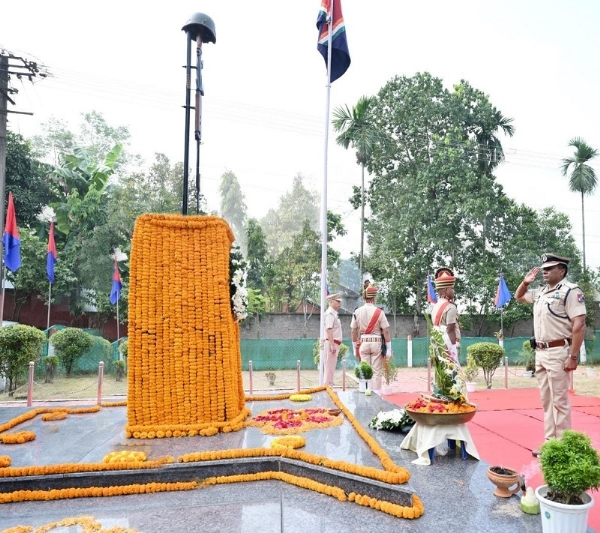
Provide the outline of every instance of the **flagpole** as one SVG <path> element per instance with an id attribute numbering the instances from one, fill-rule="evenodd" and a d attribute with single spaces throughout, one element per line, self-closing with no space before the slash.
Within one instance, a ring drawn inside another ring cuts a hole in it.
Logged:
<path id="1" fill-rule="evenodd" d="M 3 323 L 4 304 L 5 300 L 5 284 L 6 268 L 4 263 L 3 261 L 2 268 L 2 304 L 0 307 L 0 327 Z"/>
<path id="2" fill-rule="evenodd" d="M 334 4 L 333 0 L 329 3 L 331 7 L 327 22 L 328 26 L 327 65 L 327 81 L 325 122 L 323 174 L 321 216 L 322 253 L 321 254 L 321 270 L 322 274 L 321 278 L 320 333 L 320 349 L 319 382 L 321 386 L 324 381 L 324 357 L 325 321 L 324 321 L 326 301 L 327 265 L 327 187 L 328 161 L 328 138 L 329 132 L 331 73 L 332 43 L 332 29 L 334 17 Z"/>
<path id="3" fill-rule="evenodd" d="M 49 287 L 48 306 L 47 323 L 47 327 L 48 331 L 50 327 L 50 317 L 51 297 L 51 290 L 52 284 L 53 283 L 49 282 Z"/>
<path id="4" fill-rule="evenodd" d="M 117 340 L 118 342 L 120 338 L 119 327 L 119 303 L 117 299 L 116 309 L 117 329 Z"/>

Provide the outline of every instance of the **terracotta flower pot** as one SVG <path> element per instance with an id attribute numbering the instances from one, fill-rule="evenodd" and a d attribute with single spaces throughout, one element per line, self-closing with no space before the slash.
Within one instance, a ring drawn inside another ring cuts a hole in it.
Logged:
<path id="1" fill-rule="evenodd" d="M 521 487 L 519 474 L 514 470 L 500 466 L 492 466 L 488 468 L 487 475 L 488 478 L 496 487 L 493 494 L 499 497 L 508 498 L 519 491 Z"/>

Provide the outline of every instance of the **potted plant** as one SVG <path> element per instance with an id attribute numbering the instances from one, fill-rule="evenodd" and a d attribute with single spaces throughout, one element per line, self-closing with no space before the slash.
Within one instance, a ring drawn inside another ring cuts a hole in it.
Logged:
<path id="1" fill-rule="evenodd" d="M 48 356 L 44 358 L 45 376 L 45 383 L 53 383 L 57 368 L 58 368 L 58 357 L 54 356 Z"/>
<path id="2" fill-rule="evenodd" d="M 113 362 L 113 364 L 115 369 L 116 381 L 122 381 L 125 375 L 126 368 L 126 364 L 124 360 L 117 360 Z"/>
<path id="3" fill-rule="evenodd" d="M 479 368 L 476 363 L 472 355 L 468 355 L 467 360 L 467 364 L 464 370 L 467 392 L 474 392 L 476 389 L 476 384 L 474 381 L 479 373 Z"/>
<path id="4" fill-rule="evenodd" d="M 365 393 L 369 388 L 369 384 L 371 379 L 373 375 L 373 370 L 371 366 L 367 363 L 365 361 L 361 361 L 354 369 L 355 375 L 359 380 L 359 392 Z"/>
<path id="5" fill-rule="evenodd" d="M 273 372 L 266 372 L 265 375 L 267 379 L 270 386 L 271 386 L 275 385 L 276 374 Z"/>
<path id="6" fill-rule="evenodd" d="M 523 341 L 523 348 L 521 354 L 521 358 L 525 366 L 525 370 L 523 373 L 523 377 L 533 377 L 535 370 L 535 350 L 531 346 L 530 340 Z"/>
<path id="7" fill-rule="evenodd" d="M 583 433 L 571 430 L 565 430 L 560 439 L 551 439 L 541 447 L 540 466 L 546 484 L 537 488 L 535 492 L 540 502 L 543 532 L 548 533 L 567 531 L 571 533 L 584 533 L 587 529 L 587 519 L 589 511 L 594 502 L 592 496 L 585 491 L 597 490 L 600 485 L 600 460 L 597 452 L 591 445 L 591 439 Z"/>

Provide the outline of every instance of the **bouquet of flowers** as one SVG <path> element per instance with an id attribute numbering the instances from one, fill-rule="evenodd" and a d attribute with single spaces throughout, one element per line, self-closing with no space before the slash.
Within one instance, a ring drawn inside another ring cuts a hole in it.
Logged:
<path id="1" fill-rule="evenodd" d="M 402 430 L 411 427 L 415 423 L 413 419 L 409 417 L 404 409 L 396 409 L 389 411 L 381 411 L 373 418 L 369 424 L 369 426 L 378 430 L 382 429 L 389 430 L 395 430 L 399 429 Z"/>

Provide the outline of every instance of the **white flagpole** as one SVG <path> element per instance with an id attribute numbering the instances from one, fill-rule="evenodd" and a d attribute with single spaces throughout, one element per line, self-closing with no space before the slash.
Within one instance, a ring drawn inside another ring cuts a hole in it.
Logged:
<path id="1" fill-rule="evenodd" d="M 50 326 L 50 317 L 51 297 L 51 290 L 52 284 L 53 283 L 49 282 L 49 288 L 48 305 L 47 324 L 47 330 L 49 330 Z"/>
<path id="2" fill-rule="evenodd" d="M 117 298 L 116 318 L 117 322 L 117 342 L 120 338 L 119 329 L 119 302 Z"/>
<path id="3" fill-rule="evenodd" d="M 0 307 L 0 327 L 3 323 L 4 306 L 5 300 L 5 284 L 6 268 L 4 263 L 3 261 L 1 270 L 2 274 L 2 304 Z"/>
<path id="4" fill-rule="evenodd" d="M 328 26 L 327 65 L 327 79 L 326 102 L 324 147 L 324 164 L 321 215 L 322 250 L 321 259 L 321 302 L 320 325 L 320 349 L 319 382 L 323 386 L 324 378 L 324 361 L 325 357 L 324 348 L 325 331 L 324 316 L 326 308 L 327 264 L 327 184 L 328 162 L 328 144 L 330 109 L 330 95 L 331 83 L 330 79 L 332 51 L 332 33 L 334 0 L 330 1 L 330 10 L 327 21 Z"/>

